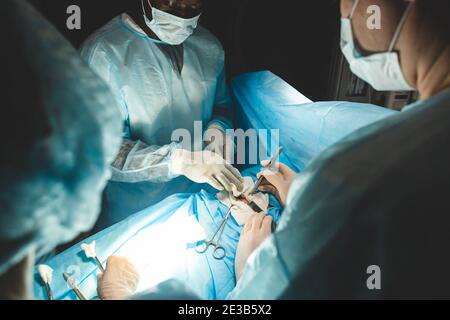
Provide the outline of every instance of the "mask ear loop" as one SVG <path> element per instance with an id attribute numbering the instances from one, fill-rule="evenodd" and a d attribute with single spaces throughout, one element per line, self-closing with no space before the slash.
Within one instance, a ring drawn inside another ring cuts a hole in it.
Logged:
<path id="1" fill-rule="evenodd" d="M 145 8 L 144 4 L 144 0 L 141 0 L 141 4 L 144 16 L 148 18 Z M 151 9 L 153 9 L 153 5 L 152 7 L 150 0 L 147 0 L 147 2 Z"/>
<path id="2" fill-rule="evenodd" d="M 153 10 L 153 7 L 150 1 L 151 0 L 147 0 L 148 3 L 151 9 L 152 8 Z"/>
<path id="3" fill-rule="evenodd" d="M 360 1 L 361 0 L 356 0 L 351 11 L 349 18 L 351 20 L 353 18 L 354 14 L 356 11 L 356 9 Z"/>
<path id="4" fill-rule="evenodd" d="M 403 15 L 395 33 L 390 45 L 388 51 L 391 52 L 393 51 L 396 44 L 400 35 L 401 31 L 402 31 L 410 12 L 412 8 L 413 2 L 410 2 L 406 10 Z"/>
<path id="5" fill-rule="evenodd" d="M 144 0 L 141 0 L 141 4 L 143 12 L 144 17 L 147 17 L 147 15 L 144 4 Z"/>

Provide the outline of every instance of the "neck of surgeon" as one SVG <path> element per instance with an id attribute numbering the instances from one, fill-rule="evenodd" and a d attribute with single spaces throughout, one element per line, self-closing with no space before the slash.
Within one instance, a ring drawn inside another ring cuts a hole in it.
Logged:
<path id="1" fill-rule="evenodd" d="M 420 13 L 421 8 L 414 4 L 411 13 L 411 14 L 405 25 L 397 45 L 396 49 L 400 51 L 402 56 L 402 67 L 407 81 L 415 87 L 420 92 L 420 99 L 425 100 L 434 96 L 450 88 L 450 46 L 447 38 L 446 33 L 437 33 L 431 28 L 429 23 L 424 23 L 421 18 Z"/>
<path id="2" fill-rule="evenodd" d="M 419 62 L 417 66 L 417 88 L 420 93 L 420 97 L 424 100 L 436 95 L 450 88 L 450 48 L 448 45 L 441 49 L 437 43 L 435 49 L 436 50 L 430 50 Z"/>

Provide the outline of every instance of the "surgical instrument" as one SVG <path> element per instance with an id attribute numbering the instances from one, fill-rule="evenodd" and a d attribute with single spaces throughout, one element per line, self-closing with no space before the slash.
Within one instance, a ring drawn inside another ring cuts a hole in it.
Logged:
<path id="1" fill-rule="evenodd" d="M 86 300 L 85 296 L 83 294 L 77 286 L 71 277 L 65 272 L 63 274 L 64 278 L 68 284 L 80 300 Z"/>
<path id="2" fill-rule="evenodd" d="M 267 166 L 264 168 L 269 169 L 270 169 L 273 167 L 281 153 L 282 153 L 283 149 L 281 146 L 275 153 L 274 155 Z M 264 176 L 261 175 L 256 182 L 255 185 L 248 194 L 251 195 L 257 192 L 260 186 L 264 180 L 265 179 Z"/>
<path id="3" fill-rule="evenodd" d="M 249 197 L 244 194 L 237 198 L 237 199 L 244 202 L 245 203 L 254 211 L 257 213 L 265 212 L 264 211 L 264 210 L 260 208 L 258 204 L 257 204 L 253 201 L 251 201 Z M 272 232 L 276 231 L 277 225 L 275 221 L 274 222 L 273 220 L 271 230 L 272 228 Z"/>
<path id="4" fill-rule="evenodd" d="M 39 265 L 38 267 L 38 271 L 41 277 L 43 283 L 45 287 L 48 300 L 54 300 L 50 285 L 51 285 L 52 280 L 53 276 L 53 269 L 47 265 Z"/>
<path id="5" fill-rule="evenodd" d="M 257 213 L 265 212 L 264 211 L 264 210 L 260 208 L 258 204 L 257 204 L 248 197 L 247 195 L 243 194 L 240 196 L 236 198 L 241 201 L 242 201 L 246 204 L 254 211 Z"/>
<path id="6" fill-rule="evenodd" d="M 196 251 L 201 254 L 206 252 L 210 246 L 214 247 L 213 255 L 214 259 L 219 260 L 223 260 L 226 256 L 227 253 L 225 248 L 221 246 L 219 242 L 221 238 L 227 223 L 231 215 L 234 204 L 229 209 L 225 216 L 225 217 L 219 227 L 215 233 L 209 241 L 204 240 L 197 242 L 196 247 Z M 215 240 L 217 236 L 217 240 Z"/>
<path id="7" fill-rule="evenodd" d="M 106 271 L 105 270 L 103 266 L 96 253 L 95 246 L 96 248 L 96 242 L 94 241 L 90 244 L 83 243 L 81 246 L 82 249 L 85 253 L 87 258 L 93 259 L 96 264 L 102 273 Z"/>

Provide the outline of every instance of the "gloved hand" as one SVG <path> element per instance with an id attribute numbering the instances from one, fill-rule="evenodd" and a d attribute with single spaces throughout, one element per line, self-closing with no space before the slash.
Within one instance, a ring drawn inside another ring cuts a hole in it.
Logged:
<path id="1" fill-rule="evenodd" d="M 139 282 L 140 276 L 135 266 L 126 258 L 115 256 L 113 256 L 108 259 L 104 274 L 98 274 L 98 293 L 100 298 L 104 300 L 122 300 L 132 295 L 136 292 Z"/>
<path id="2" fill-rule="evenodd" d="M 235 153 L 234 142 L 232 138 L 226 134 L 223 128 L 218 125 L 211 125 L 205 132 L 204 141 L 207 141 L 205 149 L 207 151 L 215 152 L 222 157 L 228 162 L 231 163 Z"/>
<path id="3" fill-rule="evenodd" d="M 271 235 L 272 231 L 272 217 L 267 215 L 264 213 L 259 213 L 251 216 L 246 223 L 241 233 L 240 238 L 236 252 L 235 265 L 236 280 L 239 281 L 243 273 L 246 264 L 248 259 L 255 250 Z"/>
<path id="4" fill-rule="evenodd" d="M 176 174 L 185 176 L 192 181 L 199 183 L 207 183 L 219 190 L 226 190 L 230 192 L 233 190 L 233 184 L 239 191 L 243 191 L 243 179 L 239 171 L 229 164 L 220 156 L 210 151 L 191 152 L 186 150 L 179 149 L 174 154 L 171 161 L 171 171 Z"/>
<path id="5" fill-rule="evenodd" d="M 276 163 L 273 169 L 267 168 L 262 172 L 258 174 L 258 177 L 264 176 L 266 180 L 260 185 L 259 190 L 265 193 L 270 193 L 276 196 L 284 208 L 285 207 L 289 190 L 297 174 L 291 169 L 287 165 L 280 163 Z M 267 167 L 270 161 L 266 160 L 261 163 L 262 166 Z"/>
<path id="6" fill-rule="evenodd" d="M 255 203 L 259 208 L 265 212 L 267 212 L 269 205 L 269 195 L 259 192 L 257 192 L 251 195 L 248 194 L 254 187 L 255 184 L 252 178 L 248 177 L 244 177 L 244 188 L 243 192 L 236 192 L 236 190 L 233 190 L 233 194 L 223 191 L 217 194 L 217 199 L 228 207 L 231 207 L 231 212 L 234 218 L 239 225 L 245 225 L 249 218 L 255 214 L 255 212 L 246 201 L 238 198 L 244 194 L 248 200 Z"/>

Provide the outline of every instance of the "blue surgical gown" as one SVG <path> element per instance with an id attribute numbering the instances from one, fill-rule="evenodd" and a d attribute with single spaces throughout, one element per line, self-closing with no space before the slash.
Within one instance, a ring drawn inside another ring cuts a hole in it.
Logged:
<path id="1" fill-rule="evenodd" d="M 158 202 L 170 195 L 191 190 L 192 183 L 183 177 L 178 177 L 170 171 L 170 162 L 173 151 L 180 147 L 180 143 L 172 141 L 172 133 L 178 129 L 184 129 L 194 137 L 194 121 L 201 121 L 203 132 L 209 125 L 217 124 L 226 129 L 232 126 L 225 115 L 231 111 L 231 102 L 224 74 L 224 52 L 220 43 L 212 34 L 202 27 L 197 28 L 181 47 L 174 47 L 148 37 L 133 21 L 127 14 L 115 18 L 89 38 L 81 47 L 81 54 L 84 59 L 110 86 L 118 103 L 121 107 L 122 116 L 125 126 L 123 146 L 118 158 L 113 165 L 113 175 L 105 193 L 104 210 L 100 224 L 105 227 L 121 220 L 129 215 Z M 201 141 L 203 134 L 201 130 L 198 135 Z M 179 68 L 180 62 L 182 66 L 181 73 Z"/>
<path id="2" fill-rule="evenodd" d="M 277 231 L 252 257 L 239 284 L 229 297 L 235 299 L 274 299 L 278 298 L 323 299 L 368 299 L 449 298 L 450 274 L 450 228 L 450 203 L 448 199 L 450 188 L 450 90 L 425 101 L 420 101 L 403 112 L 359 130 L 327 150 L 305 169 L 294 182 L 288 197 L 288 203 Z M 367 283 L 371 277 L 370 266 L 380 267 L 381 290 L 371 290 Z"/>
<path id="3" fill-rule="evenodd" d="M 122 125 L 118 109 L 107 85 L 81 60 L 77 52 L 70 44 L 27 0 L 7 0 L 0 3 L 0 33 L 7 46 L 3 47 L 1 55 L 2 73 L 2 100 L 3 134 L 0 176 L 0 275 L 4 278 L 14 279 L 12 272 L 18 272 L 17 265 L 33 252 L 39 257 L 51 251 L 57 246 L 71 241 L 80 234 L 91 229 L 96 221 L 100 210 L 100 196 L 110 174 L 109 166 L 120 148 Z M 2 292 L 2 298 L 13 293 Z M 4 272 L 14 269 L 7 277 Z"/>

